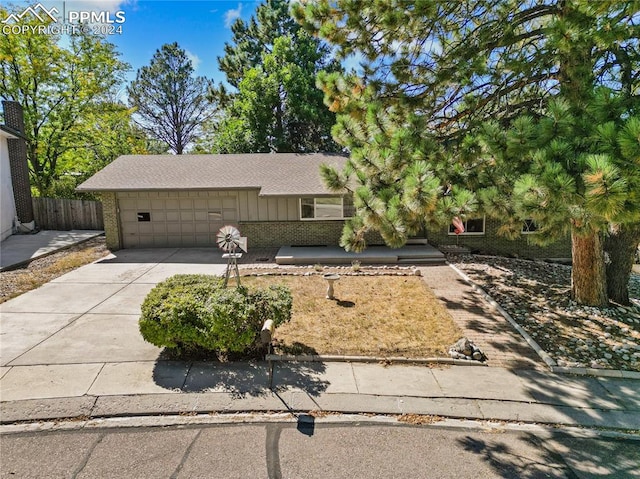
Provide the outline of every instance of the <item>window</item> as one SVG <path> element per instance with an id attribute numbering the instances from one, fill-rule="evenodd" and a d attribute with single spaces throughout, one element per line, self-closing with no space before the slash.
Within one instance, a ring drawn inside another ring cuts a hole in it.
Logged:
<path id="1" fill-rule="evenodd" d="M 528 219 L 523 221 L 522 233 L 525 234 L 530 234 L 534 233 L 538 231 L 538 226 L 535 222 L 535 221 L 531 219 Z"/>
<path id="2" fill-rule="evenodd" d="M 353 216 L 354 208 L 351 197 L 306 197 L 300 199 L 300 217 L 304 220 L 332 220 L 348 218 Z"/>
<path id="3" fill-rule="evenodd" d="M 485 232 L 485 218 L 472 218 L 463 221 L 465 232 L 460 234 L 464 235 L 483 235 Z M 450 223 L 448 234 L 453 236 L 454 234 L 455 227 Z"/>
<path id="4" fill-rule="evenodd" d="M 137 221 L 140 222 L 150 222 L 151 220 L 150 212 L 137 212 Z"/>

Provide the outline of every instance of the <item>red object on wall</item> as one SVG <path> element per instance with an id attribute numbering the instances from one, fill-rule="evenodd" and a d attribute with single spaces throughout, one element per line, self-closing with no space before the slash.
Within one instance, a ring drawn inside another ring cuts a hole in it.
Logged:
<path id="1" fill-rule="evenodd" d="M 452 223 L 455 229 L 454 228 L 454 233 L 457 235 L 464 233 L 465 230 L 463 222 L 461 221 L 459 217 L 455 217 L 452 219 Z"/>

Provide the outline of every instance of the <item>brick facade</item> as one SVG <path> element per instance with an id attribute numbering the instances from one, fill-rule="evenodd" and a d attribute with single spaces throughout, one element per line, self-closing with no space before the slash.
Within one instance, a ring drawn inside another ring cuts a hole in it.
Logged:
<path id="1" fill-rule="evenodd" d="M 250 248 L 290 246 L 317 246 L 338 245 L 342 234 L 343 221 L 239 221 L 238 226 L 243 236 L 247 236 Z M 433 229 L 429 231 L 427 236 L 430 243 L 435 246 L 456 244 L 468 247 L 472 252 L 527 258 L 571 258 L 571 246 L 569 238 L 546 247 L 532 245 L 527 234 L 515 240 L 509 240 L 495 235 L 500 223 L 487 218 L 485 226 L 485 235 L 462 235 L 457 238 L 453 235 L 448 235 L 447 227 L 437 230 Z M 104 223 L 107 247 L 113 251 L 123 247 L 116 193 L 102 192 Z M 384 243 L 378 233 L 371 232 L 366 235 L 367 245 L 379 245 Z"/>
<path id="2" fill-rule="evenodd" d="M 467 247 L 473 252 L 484 254 L 520 257 L 521 258 L 571 258 L 571 242 L 569 236 L 565 239 L 544 247 L 535 245 L 530 240 L 531 235 L 521 235 L 518 239 L 512 240 L 499 236 L 495 233 L 501 225 L 497 220 L 486 218 L 484 235 L 461 235 L 457 238 L 453 235 L 448 235 L 448 227 L 429 232 L 428 236 L 429 242 L 435 246 L 446 245 L 457 245 Z"/>
<path id="3" fill-rule="evenodd" d="M 27 147 L 24 138 L 7 139 L 8 152 L 15 205 L 16 209 L 16 214 L 20 222 L 26 224 L 31 223 L 34 219 L 31 190 L 28 165 L 27 160 Z M 2 104 L 4 112 L 4 121 L 6 126 L 15 131 L 20 135 L 24 135 L 24 121 L 22 108 L 19 103 L 11 101 L 3 101 Z"/>
<path id="4" fill-rule="evenodd" d="M 103 210 L 103 217 L 106 241 L 107 248 L 114 251 L 118 250 L 122 247 L 119 217 L 117 204 L 116 193 L 112 192 L 103 192 L 101 195 Z"/>
<path id="5" fill-rule="evenodd" d="M 248 237 L 249 247 L 278 247 L 287 245 L 296 246 L 319 246 L 338 245 L 342 234 L 344 221 L 283 221 L 281 222 L 240 222 L 238 226 L 243 236 Z M 379 236 L 375 231 L 366 235 L 367 244 L 372 245 L 384 244 Z"/>
<path id="6" fill-rule="evenodd" d="M 250 247 L 277 247 L 285 245 L 304 246 L 329 245 L 338 245 L 342 232 L 343 223 L 339 221 L 291 221 L 287 222 L 240 222 L 238 226 L 243 235 L 249 238 Z M 527 234 L 515 240 L 506 239 L 495 234 L 499 226 L 498 222 L 487 219 L 485 226 L 485 234 L 476 236 L 462 235 L 458 238 L 457 245 L 468 247 L 471 251 L 485 254 L 509 256 L 515 256 L 523 258 L 571 258 L 571 244 L 569 238 L 545 247 L 538 246 L 531 243 Z M 435 246 L 456 244 L 456 237 L 448 234 L 447 227 L 440 230 L 427 232 L 429 243 Z M 378 245 L 383 243 L 378 233 L 368 233 L 367 238 L 367 245 Z"/>
<path id="7" fill-rule="evenodd" d="M 238 226 L 243 236 L 248 237 L 249 247 L 277 247 L 285 245 L 307 246 L 328 245 L 338 245 L 342 233 L 343 221 L 286 221 L 284 222 L 240 222 Z"/>

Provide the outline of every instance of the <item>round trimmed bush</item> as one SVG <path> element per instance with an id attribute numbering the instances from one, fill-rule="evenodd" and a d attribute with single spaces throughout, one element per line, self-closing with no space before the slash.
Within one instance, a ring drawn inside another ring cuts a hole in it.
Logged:
<path id="1" fill-rule="evenodd" d="M 222 278 L 205 275 L 176 275 L 153 288 L 142 304 L 142 313 L 139 323 L 140 332 L 145 340 L 157 346 L 180 350 L 204 349 L 221 353 L 244 353 L 261 348 L 259 341 L 261 327 L 265 320 L 272 319 L 277 326 L 291 319 L 292 297 L 289 289 L 283 286 L 273 286 L 266 289 L 224 288 Z"/>

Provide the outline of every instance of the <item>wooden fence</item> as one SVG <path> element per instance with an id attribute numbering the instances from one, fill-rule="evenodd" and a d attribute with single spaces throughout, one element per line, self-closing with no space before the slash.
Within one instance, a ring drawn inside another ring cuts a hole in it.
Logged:
<path id="1" fill-rule="evenodd" d="M 37 197 L 33 199 L 34 214 L 36 225 L 43 230 L 63 230 L 63 231 L 75 229 L 90 230 L 104 230 L 102 203 L 97 201 L 47 198 Z"/>

